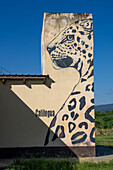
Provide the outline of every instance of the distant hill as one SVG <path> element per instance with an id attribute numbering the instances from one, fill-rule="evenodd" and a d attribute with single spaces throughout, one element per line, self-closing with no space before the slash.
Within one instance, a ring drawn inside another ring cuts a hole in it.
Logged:
<path id="1" fill-rule="evenodd" d="M 95 106 L 95 111 L 100 112 L 112 111 L 113 109 L 113 104 L 107 104 L 103 105 L 99 105 Z"/>

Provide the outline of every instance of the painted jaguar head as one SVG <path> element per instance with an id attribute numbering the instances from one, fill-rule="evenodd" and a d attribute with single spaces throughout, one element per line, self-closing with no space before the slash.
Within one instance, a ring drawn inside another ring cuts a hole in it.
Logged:
<path id="1" fill-rule="evenodd" d="M 92 28 L 93 30 L 92 24 L 92 20 L 90 17 L 89 19 L 85 19 L 76 21 L 72 23 L 67 27 L 60 32 L 48 45 L 47 48 L 47 50 L 51 58 L 53 65 L 54 68 L 57 69 L 65 68 L 69 67 L 73 67 L 77 69 L 79 71 L 83 66 L 84 62 L 88 61 L 92 56 L 92 45 L 91 41 L 92 37 Z"/>

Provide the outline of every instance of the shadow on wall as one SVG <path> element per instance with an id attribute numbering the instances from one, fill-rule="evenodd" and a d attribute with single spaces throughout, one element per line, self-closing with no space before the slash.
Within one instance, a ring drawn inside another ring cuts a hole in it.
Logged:
<path id="1" fill-rule="evenodd" d="M 55 81 L 48 76 L 47 76 L 45 80 L 28 80 L 26 82 L 23 78 L 23 82 L 22 80 L 18 81 L 19 80 L 13 80 L 12 82 L 12 79 L 9 85 L 11 89 L 12 84 L 13 85 L 20 85 L 24 84 L 25 85 L 29 88 L 31 89 L 32 88 L 31 85 L 43 85 L 43 84 L 47 86 L 49 88 L 51 88 L 53 83 L 55 83 Z"/>
<path id="2" fill-rule="evenodd" d="M 44 147 L 44 144 L 46 135 L 48 128 L 39 118 L 35 116 L 34 112 L 18 97 L 15 94 L 10 88 L 12 84 L 16 84 L 18 82 L 9 81 L 10 83 L 6 82 L 4 85 L 1 81 L 0 84 L 0 158 L 9 158 L 17 156 L 17 157 L 22 156 L 28 157 L 31 155 L 33 155 L 37 157 L 46 156 L 53 156 L 57 157 L 57 155 L 61 155 L 63 157 L 72 156 L 76 156 L 60 139 L 56 140 L 59 147 L 51 146 L 53 147 Z M 28 85 L 36 84 L 38 85 L 36 81 L 29 81 Z M 48 85 L 51 89 L 51 83 L 54 83 L 52 79 L 48 84 Z M 40 86 L 41 82 L 39 82 Z M 22 84 L 22 82 L 19 83 Z"/>

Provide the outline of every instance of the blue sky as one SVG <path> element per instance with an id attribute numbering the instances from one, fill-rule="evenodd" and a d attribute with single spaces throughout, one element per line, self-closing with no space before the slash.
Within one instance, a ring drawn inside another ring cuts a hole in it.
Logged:
<path id="1" fill-rule="evenodd" d="M 97 0 L 93 1 L 87 0 L 68 0 L 70 1 L 63 0 L 59 0 L 55 1 L 51 0 L 44 1 L 32 0 L 0 0 L 0 65 L 8 70 L 14 74 L 41 74 L 41 36 L 43 17 L 43 12 L 64 12 L 87 13 L 93 13 L 94 37 L 94 59 L 95 91 L 95 105 L 113 103 L 113 0 Z"/>

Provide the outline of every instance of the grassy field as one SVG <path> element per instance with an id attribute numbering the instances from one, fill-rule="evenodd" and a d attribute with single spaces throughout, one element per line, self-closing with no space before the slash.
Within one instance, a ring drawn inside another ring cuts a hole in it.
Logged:
<path id="1" fill-rule="evenodd" d="M 107 134 L 96 134 L 96 145 L 102 145 L 107 146 L 113 148 L 113 129 L 108 131 L 110 132 Z"/>
<path id="2" fill-rule="evenodd" d="M 6 170 L 113 170 L 113 160 L 108 163 L 103 162 L 99 163 L 86 162 L 82 162 L 82 163 L 65 160 L 66 161 L 56 161 L 44 159 L 33 159 L 29 160 L 23 160 L 14 162 L 14 164 L 9 168 Z"/>
<path id="3" fill-rule="evenodd" d="M 102 113 L 98 112 L 95 113 L 95 118 L 96 134 L 96 145 L 102 145 L 106 146 L 111 147 L 113 148 L 113 111 L 109 111 L 109 112 Z"/>

